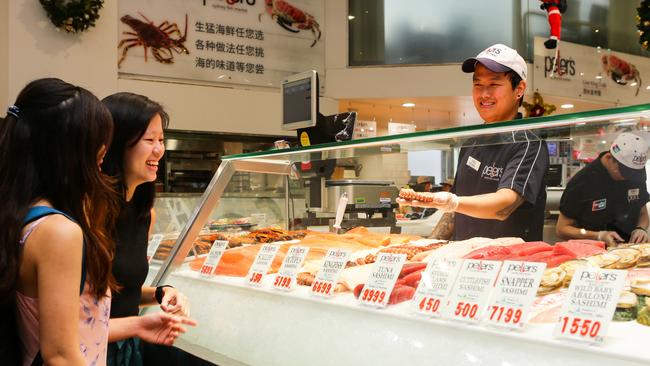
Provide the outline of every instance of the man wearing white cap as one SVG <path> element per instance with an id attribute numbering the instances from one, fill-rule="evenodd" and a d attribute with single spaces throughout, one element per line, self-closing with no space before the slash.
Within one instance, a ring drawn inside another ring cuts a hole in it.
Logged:
<path id="1" fill-rule="evenodd" d="M 509 236 L 520 237 L 528 241 L 542 240 L 546 193 L 543 181 L 548 165 L 548 150 L 545 142 L 527 130 L 469 139 L 464 142 L 460 152 L 454 187 L 451 192 L 436 192 L 432 204 L 413 201 L 400 203 L 436 208 L 450 212 L 455 212 L 454 239 L 461 240 L 479 236 L 496 238 Z M 479 53 L 476 57 L 465 60 L 462 65 L 462 71 L 473 74 L 472 94 L 475 107 L 485 124 L 522 118 L 518 111 L 526 88 L 527 66 L 522 57 L 513 49 L 501 44 L 496 44 Z"/>
<path id="2" fill-rule="evenodd" d="M 556 228 L 557 235 L 562 238 L 592 239 L 605 241 L 608 247 L 621 242 L 630 242 L 637 243 L 650 241 L 646 231 L 649 223 L 648 213 L 645 205 L 649 199 L 646 184 L 646 173 L 645 168 L 647 157 L 648 145 L 644 138 L 631 133 L 621 133 L 614 141 L 609 150 L 600 154 L 598 158 L 578 172 L 569 182 L 561 198 L 560 213 Z"/>

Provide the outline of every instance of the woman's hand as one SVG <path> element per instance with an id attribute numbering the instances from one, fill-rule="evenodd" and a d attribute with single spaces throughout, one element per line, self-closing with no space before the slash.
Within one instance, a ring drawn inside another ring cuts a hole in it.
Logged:
<path id="1" fill-rule="evenodd" d="M 163 311 L 167 313 L 188 317 L 190 316 L 190 305 L 189 301 L 186 296 L 173 287 L 163 287 L 163 297 L 160 306 Z"/>
<path id="2" fill-rule="evenodd" d="M 178 336 L 186 332 L 184 325 L 196 326 L 197 324 L 195 320 L 185 317 L 162 312 L 147 314 L 136 318 L 137 326 L 136 332 L 137 336 L 146 342 L 171 346 Z"/>

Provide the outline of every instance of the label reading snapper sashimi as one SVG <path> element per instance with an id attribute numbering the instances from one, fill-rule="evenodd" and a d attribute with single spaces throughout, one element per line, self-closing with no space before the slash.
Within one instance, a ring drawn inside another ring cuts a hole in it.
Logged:
<path id="1" fill-rule="evenodd" d="M 500 269 L 502 263 L 498 261 L 476 260 L 465 260 L 462 264 L 460 272 L 449 296 L 449 305 L 442 314 L 447 318 L 473 323 L 479 322 L 486 307 L 495 281 Z"/>
<path id="2" fill-rule="evenodd" d="M 296 277 L 309 251 L 309 248 L 300 246 L 292 246 L 285 257 L 274 282 L 273 287 L 280 290 L 287 291 L 291 291 L 294 287 L 296 283 Z"/>
<path id="3" fill-rule="evenodd" d="M 406 254 L 379 253 L 371 273 L 359 296 L 360 304 L 383 308 L 387 304 L 403 265 L 406 260 Z"/>
<path id="4" fill-rule="evenodd" d="M 253 264 L 248 272 L 247 279 L 248 284 L 254 287 L 262 287 L 262 281 L 273 261 L 279 249 L 279 245 L 275 244 L 263 244 L 257 254 Z"/>
<path id="5" fill-rule="evenodd" d="M 455 259 L 433 258 L 428 264 L 422 275 L 420 282 L 417 287 L 413 302 L 416 312 L 423 315 L 437 317 L 441 316 L 443 310 L 447 305 L 448 297 L 461 267 L 462 259 Z"/>
<path id="6" fill-rule="evenodd" d="M 228 245 L 228 240 L 215 240 L 200 270 L 200 275 L 203 277 L 210 277 L 214 275 L 214 272 L 217 267 L 220 260 Z"/>
<path id="7" fill-rule="evenodd" d="M 484 323 L 512 329 L 522 329 L 526 322 L 529 312 L 537 293 L 546 264 L 535 262 L 504 261 L 503 265 L 499 274 L 494 291 L 489 304 L 485 318 L 483 319 Z"/>
<path id="8" fill-rule="evenodd" d="M 325 256 L 323 263 L 315 278 L 311 288 L 310 293 L 316 296 L 329 297 L 333 296 L 337 284 L 342 272 L 346 265 L 351 255 L 351 250 L 343 249 L 329 248 Z"/>
<path id="9" fill-rule="evenodd" d="M 587 268 L 578 268 L 573 276 L 557 323 L 554 332 L 555 337 L 581 341 L 589 343 L 602 343 L 612 319 L 621 292 L 625 283 L 627 271 Z"/>

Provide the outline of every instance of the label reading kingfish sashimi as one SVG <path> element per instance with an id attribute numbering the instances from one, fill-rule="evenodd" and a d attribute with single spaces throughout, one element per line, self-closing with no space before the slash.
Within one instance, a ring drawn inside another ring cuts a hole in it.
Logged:
<path id="1" fill-rule="evenodd" d="M 473 323 L 479 322 L 486 308 L 494 284 L 502 263 L 498 261 L 476 260 L 465 260 L 462 265 L 456 281 L 449 297 L 449 306 L 443 311 L 443 316 L 447 318 Z"/>
<path id="2" fill-rule="evenodd" d="M 415 310 L 419 314 L 436 317 L 440 317 L 443 309 L 447 307 L 448 297 L 458 274 L 461 268 L 462 260 L 456 259 L 433 258 L 428 264 L 422 275 L 421 279 L 416 291 L 413 302 Z"/>
<path id="3" fill-rule="evenodd" d="M 247 275 L 247 282 L 250 286 L 257 287 L 261 287 L 263 279 L 272 263 L 279 249 L 279 245 L 275 244 L 264 244 L 260 249 Z"/>
<path id="4" fill-rule="evenodd" d="M 208 278 L 214 276 L 214 271 L 218 265 L 221 258 L 228 244 L 228 240 L 215 240 L 200 270 L 200 276 Z"/>
<path id="5" fill-rule="evenodd" d="M 309 248 L 300 246 L 292 246 L 285 257 L 274 282 L 273 287 L 280 290 L 287 291 L 291 291 L 294 287 L 296 283 L 296 277 L 309 251 Z"/>
<path id="6" fill-rule="evenodd" d="M 163 238 L 163 234 L 156 234 L 152 236 L 151 240 L 149 240 L 147 248 L 147 259 L 148 263 L 150 263 L 158 249 Z"/>
<path id="7" fill-rule="evenodd" d="M 536 297 L 537 291 L 541 281 L 542 276 L 546 267 L 546 263 L 530 262 L 504 261 L 503 265 L 497 279 L 496 285 L 485 316 L 483 322 L 490 325 L 494 325 L 511 329 L 521 329 L 526 324 L 530 309 Z"/>
<path id="8" fill-rule="evenodd" d="M 351 254 L 351 250 L 343 249 L 330 248 L 327 252 L 322 265 L 316 276 L 312 285 L 310 293 L 314 295 L 328 298 L 333 296 L 340 277 L 343 270 L 346 266 Z"/>
<path id="9" fill-rule="evenodd" d="M 612 319 L 622 289 L 625 283 L 627 271 L 621 270 L 610 270 L 595 268 L 578 268 L 573 276 L 557 323 L 554 332 L 555 337 L 581 341 L 589 343 L 602 343 Z"/>
<path id="10" fill-rule="evenodd" d="M 360 304 L 383 308 L 386 306 L 390 297 L 403 265 L 406 260 L 406 254 L 379 253 L 373 268 L 360 294 L 359 298 Z"/>

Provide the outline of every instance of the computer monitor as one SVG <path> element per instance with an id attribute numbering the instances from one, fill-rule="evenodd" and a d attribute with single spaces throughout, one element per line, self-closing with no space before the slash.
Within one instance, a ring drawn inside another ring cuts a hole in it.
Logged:
<path id="1" fill-rule="evenodd" d="M 281 84 L 282 108 L 282 130 L 294 130 L 316 126 L 318 117 L 318 111 L 319 89 L 318 76 L 315 70 L 308 71 L 287 77 Z"/>

